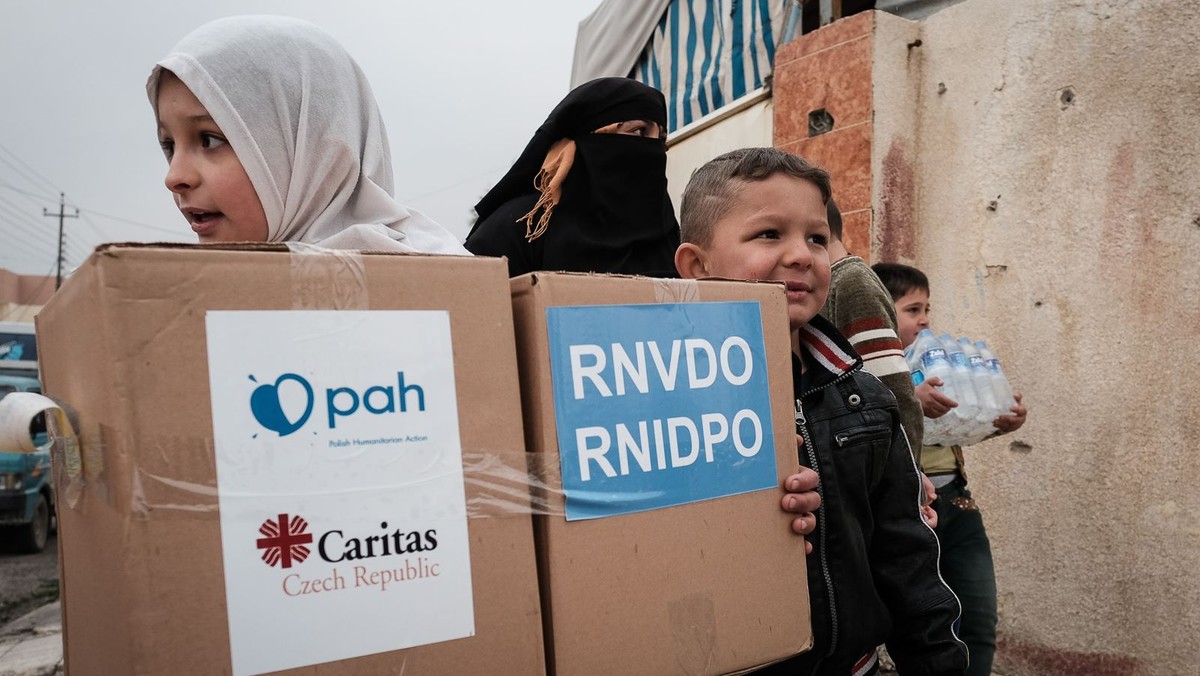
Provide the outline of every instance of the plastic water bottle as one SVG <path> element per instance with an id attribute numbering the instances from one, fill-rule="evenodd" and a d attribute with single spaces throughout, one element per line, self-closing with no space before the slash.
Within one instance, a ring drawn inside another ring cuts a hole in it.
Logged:
<path id="1" fill-rule="evenodd" d="M 936 337 L 944 348 L 951 366 L 959 406 L 951 411 L 958 422 L 956 429 L 959 436 L 958 443 L 969 443 L 969 439 L 976 435 L 980 426 L 979 414 L 980 410 L 973 383 L 969 363 L 961 347 L 948 332 Z"/>
<path id="2" fill-rule="evenodd" d="M 1006 412 L 1000 409 L 995 396 L 991 375 L 980 352 L 968 337 L 959 337 L 958 342 L 961 347 L 970 367 L 972 382 L 980 409 L 978 418 L 981 423 L 974 442 L 980 441 L 996 431 L 991 421 Z"/>
<path id="3" fill-rule="evenodd" d="M 931 378 L 938 377 L 943 383 L 939 390 L 949 398 L 958 401 L 952 367 L 947 356 L 945 349 L 929 329 L 923 329 L 910 347 L 909 364 L 915 386 Z M 948 413 L 936 419 L 925 418 L 924 441 L 929 444 L 938 444 L 951 443 L 955 425 L 953 416 Z"/>
<path id="4" fill-rule="evenodd" d="M 999 361 L 987 346 L 985 341 L 980 340 L 975 343 L 989 371 L 995 398 L 1002 415 L 1009 414 L 1011 409 L 1016 403 L 1011 387 L 1002 369 Z"/>

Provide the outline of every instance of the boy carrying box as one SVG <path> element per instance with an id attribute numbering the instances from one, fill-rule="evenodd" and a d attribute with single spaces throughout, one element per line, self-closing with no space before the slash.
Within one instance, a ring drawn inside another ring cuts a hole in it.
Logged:
<path id="1" fill-rule="evenodd" d="M 747 148 L 724 154 L 696 170 L 685 190 L 681 210 L 681 244 L 674 259 L 681 277 L 779 281 L 786 285 L 792 339 L 797 431 L 803 439 L 800 462 L 819 472 L 821 500 L 808 568 L 814 649 L 759 672 L 777 674 L 875 674 L 875 647 L 884 642 L 904 676 L 961 674 L 967 666 L 967 651 L 951 629 L 960 612 L 957 600 L 938 574 L 938 541 L 920 516 L 921 490 L 917 470 L 905 439 L 894 397 L 876 378 L 862 371 L 862 361 L 835 328 L 817 314 L 827 298 L 830 280 L 826 205 L 830 196 L 829 174 L 793 155 L 773 148 Z"/>

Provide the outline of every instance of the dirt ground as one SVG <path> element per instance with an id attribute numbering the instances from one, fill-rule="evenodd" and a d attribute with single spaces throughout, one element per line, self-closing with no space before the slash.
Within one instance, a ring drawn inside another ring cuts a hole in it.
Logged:
<path id="1" fill-rule="evenodd" d="M 0 626 L 40 606 L 50 602 L 58 597 L 58 555 L 56 534 L 52 533 L 44 551 L 38 554 L 16 554 L 6 540 L 4 531 L 0 529 Z"/>

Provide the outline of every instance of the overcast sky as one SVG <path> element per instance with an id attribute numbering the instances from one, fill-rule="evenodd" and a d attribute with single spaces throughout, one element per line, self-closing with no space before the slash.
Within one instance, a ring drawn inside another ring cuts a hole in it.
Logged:
<path id="1" fill-rule="evenodd" d="M 462 239 L 473 220 L 473 203 L 503 175 L 550 110 L 568 90 L 576 26 L 601 0 L 507 0 L 503 2 L 250 0 L 184 3 L 167 0 L 124 0 L 112 3 L 89 0 L 0 0 L 0 267 L 25 274 L 53 274 L 56 257 L 58 218 L 43 217 L 43 208 L 55 214 L 60 190 L 83 217 L 65 220 L 68 270 L 82 262 L 95 244 L 105 241 L 196 241 L 162 183 L 166 171 L 144 85 L 153 64 L 183 36 L 209 19 L 238 14 L 283 14 L 310 20 L 332 33 L 359 62 L 373 86 L 388 129 L 394 161 L 396 193 L 401 202 L 427 213 Z"/>

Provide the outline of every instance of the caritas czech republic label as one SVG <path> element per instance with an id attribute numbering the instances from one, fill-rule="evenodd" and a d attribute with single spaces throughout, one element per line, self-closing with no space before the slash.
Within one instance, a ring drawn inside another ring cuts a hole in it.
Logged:
<path id="1" fill-rule="evenodd" d="M 207 313 L 206 325 L 227 608 L 234 676 L 258 674 L 396 650 L 475 635 L 461 447 L 448 312 L 438 311 L 215 311 Z"/>

